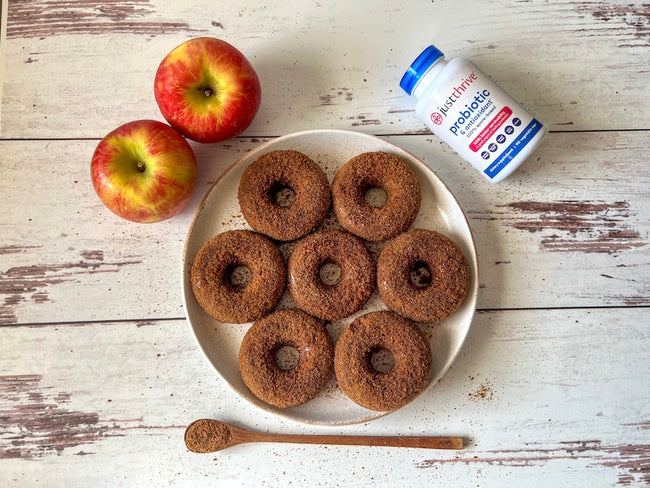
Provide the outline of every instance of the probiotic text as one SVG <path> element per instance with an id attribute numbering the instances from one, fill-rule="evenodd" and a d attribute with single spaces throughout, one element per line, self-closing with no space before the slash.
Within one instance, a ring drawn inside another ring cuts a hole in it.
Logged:
<path id="1" fill-rule="evenodd" d="M 500 182 L 512 173 L 536 148 L 548 131 L 546 126 L 536 119 L 506 92 L 492 81 L 489 77 L 468 60 L 458 57 L 447 62 L 443 53 L 434 46 L 429 46 L 418 56 L 405 73 L 400 83 L 402 89 L 417 99 L 415 112 L 432 131 L 485 176 L 492 183 Z"/>

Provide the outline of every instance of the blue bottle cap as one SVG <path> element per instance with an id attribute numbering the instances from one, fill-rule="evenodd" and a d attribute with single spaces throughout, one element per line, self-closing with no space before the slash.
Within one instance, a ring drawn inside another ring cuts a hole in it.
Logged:
<path id="1" fill-rule="evenodd" d="M 400 86 L 408 95 L 411 95 L 415 86 L 419 80 L 434 63 L 445 55 L 432 44 L 424 50 L 413 62 L 401 79 Z"/>

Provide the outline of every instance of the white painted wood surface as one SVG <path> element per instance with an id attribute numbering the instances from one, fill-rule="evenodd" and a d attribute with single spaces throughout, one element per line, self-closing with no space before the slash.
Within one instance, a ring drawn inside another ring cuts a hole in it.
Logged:
<path id="1" fill-rule="evenodd" d="M 650 228 L 650 104 L 647 100 L 650 57 L 650 7 L 640 2 L 493 2 L 411 1 L 227 2 L 142 0 L 101 2 L 10 0 L 4 3 L 0 58 L 0 472 L 7 486 L 434 486 L 642 486 L 650 484 L 650 253 L 648 243 Z M 441 382 L 407 408 L 366 424 L 332 428 L 302 425 L 263 414 L 234 395 L 201 357 L 184 319 L 180 291 L 181 253 L 189 224 L 203 195 L 224 170 L 260 142 L 294 131 L 325 128 L 357 130 L 384 137 L 422 159 L 447 183 L 468 216 L 476 240 L 480 266 L 479 310 L 461 355 Z M 200 165 L 199 185 L 185 212 L 158 225 L 137 225 L 118 219 L 99 203 L 89 179 L 89 160 L 100 137 L 119 124 L 139 118 L 160 118 L 151 88 L 158 61 L 175 45 L 195 35 L 219 36 L 241 48 L 257 69 L 265 92 L 258 117 L 242 137 L 216 145 L 194 145 Z M 552 132 L 534 157 L 504 183 L 492 187 L 426 130 L 397 86 L 403 70 L 424 46 L 433 42 L 452 56 L 470 56 L 551 127 Z M 188 453 L 182 442 L 183 427 L 197 417 L 215 417 L 263 430 L 298 433 L 453 434 L 469 438 L 467 449 L 456 453 L 403 449 L 248 445 L 204 457 Z"/>

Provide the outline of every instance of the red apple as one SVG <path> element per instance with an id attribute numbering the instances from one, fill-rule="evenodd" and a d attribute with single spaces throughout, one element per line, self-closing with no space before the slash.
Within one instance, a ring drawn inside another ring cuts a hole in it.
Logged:
<path id="1" fill-rule="evenodd" d="M 189 200 L 197 179 L 197 166 L 194 152 L 183 136 L 166 124 L 152 120 L 138 120 L 120 126 L 105 136 L 98 145 L 92 157 L 91 166 L 91 178 L 96 192 L 104 205 L 120 217 L 136 222 L 158 222 L 179 213 Z"/>
<path id="2" fill-rule="evenodd" d="M 188 138 L 203 143 L 210 143 L 225 140 L 238 135 L 246 129 L 254 119 L 261 101 L 261 86 L 257 75 L 251 64 L 240 51 L 230 44 L 220 39 L 205 37 L 189 39 L 175 48 L 162 61 L 155 75 L 154 92 L 156 100 L 162 114 L 169 124 Z"/>

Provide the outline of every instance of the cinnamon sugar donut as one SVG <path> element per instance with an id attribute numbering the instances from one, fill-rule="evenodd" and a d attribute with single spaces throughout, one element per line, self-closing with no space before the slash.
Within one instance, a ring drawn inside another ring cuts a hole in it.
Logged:
<path id="1" fill-rule="evenodd" d="M 330 187 L 326 174 L 317 164 L 304 154 L 294 150 L 275 150 L 261 156 L 243 171 L 238 190 L 238 198 L 243 215 L 246 220 L 253 229 L 277 240 L 288 241 L 296 239 L 314 230 L 326 217 L 331 201 Z M 287 191 L 293 198 L 292 202 L 290 198 L 280 202 L 277 195 L 282 191 Z"/>
<path id="2" fill-rule="evenodd" d="M 194 259 L 191 269 L 191 283 L 195 298 L 202 308 L 212 317 L 222 322 L 237 323 L 245 323 L 258 319 L 271 310 L 281 298 L 286 284 L 286 269 L 282 255 L 276 246 L 268 238 L 249 230 L 234 230 L 220 233 L 202 246 Z M 232 283 L 232 273 L 238 267 L 249 268 L 252 277 L 246 285 L 237 285 Z"/>
<path id="3" fill-rule="evenodd" d="M 242 341 L 239 353 L 239 368 L 245 384 L 254 395 L 265 402 L 280 408 L 285 408 L 303 404 L 318 395 L 332 377 L 334 346 L 328 331 L 319 320 L 299 310 L 290 310 L 284 309 L 276 311 L 257 321 L 249 328 Z M 287 370 L 282 369 L 277 365 L 276 354 L 281 348 L 288 346 L 298 350 L 300 356 L 297 364 L 293 369 Z"/>
<path id="4" fill-rule="evenodd" d="M 379 257 L 377 274 L 379 294 L 386 305 L 392 310 L 412 320 L 428 322 L 437 322 L 448 316 L 460 307 L 468 292 L 470 284 L 470 269 L 459 247 L 447 237 L 433 231 L 422 229 L 414 229 L 398 236 L 386 244 Z M 425 282 L 418 284 L 413 282 L 412 273 L 418 269 L 424 269 L 429 276 Z"/>
<path id="5" fill-rule="evenodd" d="M 287 263 L 288 275 L 288 290 L 297 305 L 307 312 L 322 319 L 334 320 L 346 317 L 361 309 L 374 291 L 376 280 L 375 262 L 365 244 L 357 237 L 345 231 L 334 229 L 326 229 L 314 233 L 298 241 L 291 253 Z M 321 277 L 321 268 L 327 264 L 334 264 L 340 268 L 340 277 L 335 284 L 326 284 Z"/>
<path id="6" fill-rule="evenodd" d="M 337 341 L 335 348 L 335 373 L 338 383 L 345 394 L 358 404 L 369 409 L 379 411 L 390 411 L 404 406 L 420 394 L 429 383 L 432 361 L 429 344 L 415 324 L 391 311 L 377 311 L 363 315 L 354 320 L 343 332 Z M 388 372 L 380 372 L 372 366 L 372 354 L 382 350 L 390 351 L 394 359 L 394 365 Z"/>
<path id="7" fill-rule="evenodd" d="M 394 155 L 384 152 L 366 152 L 349 159 L 337 172 L 332 185 L 332 195 L 334 211 L 339 222 L 344 228 L 364 239 L 371 241 L 383 241 L 405 231 L 415 220 L 421 204 L 421 190 L 419 182 L 414 172 L 406 162 Z M 372 188 L 380 188 L 386 193 L 386 199 L 382 206 L 373 206 L 366 199 L 366 193 Z"/>

